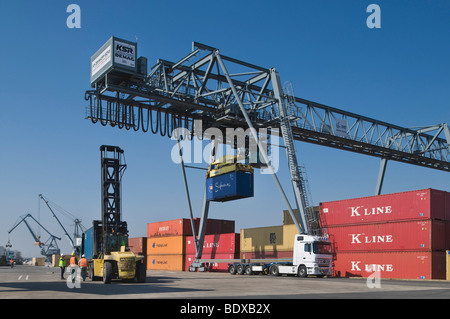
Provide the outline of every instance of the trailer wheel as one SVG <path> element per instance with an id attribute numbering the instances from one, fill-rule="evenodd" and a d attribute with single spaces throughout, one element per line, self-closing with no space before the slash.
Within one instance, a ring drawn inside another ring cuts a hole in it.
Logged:
<path id="1" fill-rule="evenodd" d="M 103 269 L 103 280 L 104 284 L 108 284 L 111 283 L 112 278 L 113 274 L 112 263 L 108 262 L 104 262 Z"/>
<path id="2" fill-rule="evenodd" d="M 300 265 L 302 266 L 299 266 L 298 271 L 298 276 L 302 278 L 308 277 L 307 276 L 307 269 L 304 265 Z"/>
<path id="3" fill-rule="evenodd" d="M 253 274 L 252 267 L 249 265 L 245 267 L 245 271 L 244 269 L 246 275 L 251 275 Z"/>
<path id="4" fill-rule="evenodd" d="M 269 271 L 272 276 L 277 276 L 281 275 L 279 273 L 278 265 L 272 265 L 271 267 L 270 265 Z"/>
<path id="5" fill-rule="evenodd" d="M 231 265 L 228 267 L 228 271 L 231 275 L 235 275 L 236 273 L 236 269 L 235 265 L 231 264 L 233 265 Z"/>
<path id="6" fill-rule="evenodd" d="M 243 275 L 244 273 L 244 268 L 240 263 L 236 268 L 236 273 L 239 275 Z"/>

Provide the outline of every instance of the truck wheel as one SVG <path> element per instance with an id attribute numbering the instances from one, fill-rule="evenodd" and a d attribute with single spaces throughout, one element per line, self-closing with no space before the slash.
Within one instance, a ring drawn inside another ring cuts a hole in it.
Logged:
<path id="1" fill-rule="evenodd" d="M 228 271 L 231 275 L 235 275 L 236 273 L 236 269 L 235 265 L 231 265 L 228 267 Z"/>
<path id="2" fill-rule="evenodd" d="M 304 265 L 300 265 L 302 266 L 299 266 L 298 271 L 298 276 L 302 278 L 308 277 L 307 276 L 307 269 Z"/>
<path id="3" fill-rule="evenodd" d="M 239 275 L 243 275 L 244 273 L 244 267 L 242 265 L 238 265 L 236 268 L 236 273 Z"/>
<path id="4" fill-rule="evenodd" d="M 111 283 L 112 278 L 113 274 L 112 264 L 109 262 L 104 262 L 103 269 L 103 280 L 104 284 L 108 284 Z"/>
<path id="5" fill-rule="evenodd" d="M 137 262 L 136 265 L 136 281 L 139 283 L 145 283 L 146 281 L 146 265 L 142 262 Z"/>
<path id="6" fill-rule="evenodd" d="M 252 268 L 249 264 L 245 269 L 245 274 L 247 275 L 251 275 L 253 274 L 252 269 Z"/>
<path id="7" fill-rule="evenodd" d="M 272 265 L 269 269 L 270 274 L 273 276 L 279 276 L 279 270 L 277 265 Z"/>

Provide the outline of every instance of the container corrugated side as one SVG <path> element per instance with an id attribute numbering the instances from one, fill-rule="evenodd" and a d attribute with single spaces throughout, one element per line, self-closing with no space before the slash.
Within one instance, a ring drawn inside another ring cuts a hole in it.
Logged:
<path id="1" fill-rule="evenodd" d="M 375 274 L 373 273 L 378 270 L 381 279 L 445 279 L 445 251 L 397 251 L 395 252 L 341 252 L 336 254 L 333 263 L 333 276 L 340 277 L 368 277 Z"/>
<path id="2" fill-rule="evenodd" d="M 240 258 L 243 259 L 280 259 L 293 258 L 293 251 L 264 251 L 260 252 L 241 252 L 240 254 Z"/>
<path id="3" fill-rule="evenodd" d="M 214 253 L 212 254 L 204 254 L 202 255 L 202 259 L 213 259 L 222 260 L 239 259 L 239 254 L 227 253 L 229 254 L 218 254 Z M 213 262 L 209 263 L 208 271 L 215 272 L 226 272 L 228 269 L 228 262 L 222 262 L 216 261 L 218 262 Z M 195 254 L 186 254 L 185 263 L 185 271 L 189 271 L 189 267 L 191 264 L 195 259 Z"/>
<path id="4" fill-rule="evenodd" d="M 147 239 L 147 255 L 156 255 L 185 254 L 185 236 L 167 236 L 165 237 L 156 237 Z"/>
<path id="5" fill-rule="evenodd" d="M 147 248 L 147 238 L 145 237 L 131 237 L 133 238 L 128 238 L 128 246 L 130 251 L 136 254 L 146 254 Z"/>
<path id="6" fill-rule="evenodd" d="M 150 223 L 147 224 L 147 237 L 149 238 L 153 237 L 176 236 L 193 236 L 192 228 L 190 219 L 184 218 L 179 219 L 171 220 Z M 235 233 L 235 220 L 207 219 L 205 234 Z M 200 219 L 195 217 L 194 222 L 194 226 L 197 234 L 198 234 L 200 223 Z"/>
<path id="7" fill-rule="evenodd" d="M 412 251 L 427 250 L 443 250 L 447 249 L 446 230 L 447 226 L 445 221 L 437 220 L 414 220 L 412 221 L 399 221 L 393 222 L 352 225 L 328 227 L 323 229 L 323 233 L 329 237 L 335 251 L 399 251 L 408 250 Z"/>
<path id="8" fill-rule="evenodd" d="M 329 202 L 320 203 L 320 219 L 321 227 L 326 227 L 338 225 L 355 224 L 383 222 L 399 220 L 424 219 L 438 219 L 445 220 L 446 215 L 445 202 L 446 192 L 432 189 L 426 189 L 413 191 L 360 198 L 351 199 Z"/>
<path id="9" fill-rule="evenodd" d="M 222 254 L 239 252 L 240 248 L 240 234 L 232 233 L 228 233 L 226 234 L 221 234 L 205 235 L 204 239 L 203 250 L 203 254 Z M 186 237 L 186 254 L 195 254 L 196 252 L 195 244 L 193 235 Z"/>
<path id="10" fill-rule="evenodd" d="M 179 271 L 183 271 L 185 268 L 185 254 L 180 254 L 176 255 L 174 254 L 172 255 L 147 255 L 147 270 L 162 270 Z"/>
<path id="11" fill-rule="evenodd" d="M 253 252 L 276 251 L 292 251 L 293 249 L 295 235 L 299 233 L 295 225 L 284 225 L 280 226 L 275 226 L 241 229 L 240 237 L 240 252 Z"/>

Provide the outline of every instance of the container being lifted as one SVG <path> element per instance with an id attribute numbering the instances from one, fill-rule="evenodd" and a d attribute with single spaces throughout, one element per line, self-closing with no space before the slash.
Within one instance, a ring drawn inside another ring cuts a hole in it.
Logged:
<path id="1" fill-rule="evenodd" d="M 233 200 L 246 198 L 254 196 L 254 176 L 253 167 L 248 164 L 244 164 L 236 162 L 238 155 L 226 155 L 215 161 L 211 165 L 206 176 L 206 200 L 211 201 L 224 202 Z"/>

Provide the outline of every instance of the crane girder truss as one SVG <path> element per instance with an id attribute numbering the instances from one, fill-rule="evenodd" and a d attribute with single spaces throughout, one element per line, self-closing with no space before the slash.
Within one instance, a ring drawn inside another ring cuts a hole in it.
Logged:
<path id="1" fill-rule="evenodd" d="M 86 117 L 95 123 L 99 120 L 102 125 L 118 126 L 120 128 L 157 132 L 169 136 L 175 127 L 184 127 L 193 132 L 194 120 L 201 120 L 203 131 L 210 127 L 215 127 L 220 129 L 245 127 L 245 119 L 239 111 L 238 102 L 242 102 L 255 128 L 279 129 L 282 117 L 277 106 L 279 100 L 274 91 L 274 69 L 267 69 L 222 55 L 214 48 L 194 42 L 192 52 L 176 63 L 160 59 L 145 79 L 140 81 L 125 81 L 120 76 L 108 75 L 98 83 L 95 90 L 87 91 L 85 97 L 89 101 Z M 292 130 L 293 139 L 364 154 L 450 172 L 450 133 L 447 123 L 421 128 L 405 128 L 293 96 L 286 90 L 280 93 L 287 106 L 287 114 Z M 219 62 L 226 64 L 226 71 L 222 68 Z"/>

